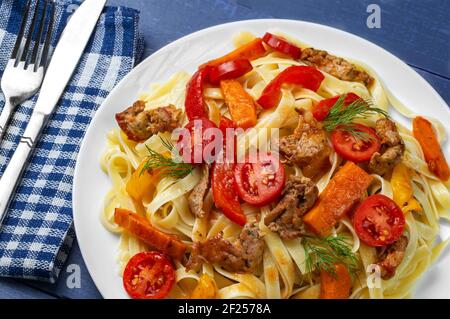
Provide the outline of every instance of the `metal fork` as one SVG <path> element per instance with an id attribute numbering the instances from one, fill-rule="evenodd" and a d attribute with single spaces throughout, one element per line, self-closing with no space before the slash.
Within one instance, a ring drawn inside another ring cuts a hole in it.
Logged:
<path id="1" fill-rule="evenodd" d="M 16 107 L 34 95 L 41 85 L 47 64 L 49 50 L 53 29 L 55 8 L 52 0 L 44 0 L 43 13 L 39 14 L 40 4 L 41 0 L 38 0 L 32 13 L 29 13 L 32 5 L 32 0 L 29 0 L 26 5 L 19 31 L 12 53 L 1 80 L 1 89 L 5 97 L 5 105 L 0 116 L 0 139 L 1 139 L 11 116 Z M 33 19 L 27 31 L 27 26 L 29 19 Z M 34 34 L 35 34 L 33 48 L 31 48 Z M 45 23 L 48 15 L 48 24 Z"/>

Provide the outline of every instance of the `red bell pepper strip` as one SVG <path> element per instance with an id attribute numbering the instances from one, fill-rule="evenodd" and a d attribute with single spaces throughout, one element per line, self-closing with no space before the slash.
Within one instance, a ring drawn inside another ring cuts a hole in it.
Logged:
<path id="1" fill-rule="evenodd" d="M 194 74 L 188 83 L 187 86 L 185 105 L 186 114 L 189 120 L 192 120 L 198 118 L 208 118 L 206 111 L 205 100 L 204 102 L 203 92 L 205 83 L 207 80 L 210 69 L 207 67 L 199 70 Z"/>
<path id="2" fill-rule="evenodd" d="M 186 140 L 184 135 L 180 135 L 177 144 L 178 152 L 182 157 L 184 162 L 193 164 L 204 163 L 211 163 L 214 158 L 209 158 L 204 152 L 206 148 L 209 144 L 214 143 L 216 138 L 215 135 L 210 136 L 207 134 L 207 130 L 217 128 L 217 127 L 211 120 L 201 117 L 203 118 L 196 118 L 188 122 L 184 128 L 190 133 Z M 215 156 L 215 154 L 211 154 L 211 156 Z"/>
<path id="3" fill-rule="evenodd" d="M 246 224 L 246 217 L 240 205 L 237 192 L 235 188 L 234 169 L 235 163 L 216 163 L 213 165 L 212 184 L 213 199 L 216 207 L 222 210 L 225 216 L 235 223 L 242 226 Z"/>
<path id="4" fill-rule="evenodd" d="M 261 57 L 266 54 L 266 50 L 262 42 L 263 42 L 261 38 L 257 38 L 239 47 L 233 51 L 219 58 L 210 61 L 204 64 L 200 65 L 199 70 L 207 66 L 217 66 L 225 62 L 241 59 L 253 60 Z"/>
<path id="5" fill-rule="evenodd" d="M 227 127 L 228 128 L 235 128 L 237 127 L 235 122 L 227 117 L 225 116 L 221 116 L 219 122 L 219 128 L 225 135 Z"/>
<path id="6" fill-rule="evenodd" d="M 236 188 L 234 176 L 234 172 L 235 162 L 228 163 L 230 162 L 217 162 L 213 164 L 212 173 L 212 178 L 211 183 L 214 203 L 217 208 L 221 209 L 225 216 L 235 223 L 242 226 L 246 224 L 246 217 L 240 205 L 238 194 Z M 223 134 L 226 134 L 226 128 L 235 128 L 235 123 L 231 120 L 225 117 L 221 117 L 219 124 L 219 128 L 222 130 Z M 223 149 L 225 149 L 226 142 Z M 225 142 L 226 138 L 224 138 Z"/>
<path id="7" fill-rule="evenodd" d="M 239 59 L 237 60 L 225 62 L 215 67 L 212 67 L 209 75 L 209 79 L 212 84 L 219 84 L 220 81 L 225 80 L 238 78 L 252 70 L 253 68 L 249 60 L 247 59 Z"/>
<path id="8" fill-rule="evenodd" d="M 267 45 L 273 49 L 291 57 L 296 60 L 300 58 L 301 54 L 301 49 L 298 47 L 294 45 L 282 37 L 272 34 L 267 32 L 264 36 L 263 40 Z"/>
<path id="9" fill-rule="evenodd" d="M 264 108 L 267 109 L 274 107 L 279 103 L 281 96 L 281 88 L 283 84 L 289 84 L 300 85 L 305 88 L 309 89 L 316 92 L 324 78 L 324 75 L 320 71 L 313 67 L 309 66 L 291 66 L 283 71 L 266 86 L 257 102 Z"/>
<path id="10" fill-rule="evenodd" d="M 238 127 L 236 123 L 232 120 L 225 116 L 221 116 L 219 123 L 219 128 L 222 132 L 223 136 L 223 152 L 222 156 L 226 156 L 220 159 L 223 161 L 230 161 L 232 158 L 235 162 L 237 157 L 236 151 L 237 149 L 237 137 L 235 133 L 231 136 L 227 136 L 227 129 L 232 128 L 234 129 Z M 233 152 L 230 154 L 226 154 L 228 153 Z"/>
<path id="11" fill-rule="evenodd" d="M 335 96 L 321 101 L 313 108 L 313 112 L 312 113 L 315 119 L 319 121 L 323 121 L 327 116 L 332 107 L 333 107 L 340 97 L 341 96 Z M 353 93 L 347 93 L 344 99 L 344 105 L 347 106 L 360 98 L 359 96 Z"/>

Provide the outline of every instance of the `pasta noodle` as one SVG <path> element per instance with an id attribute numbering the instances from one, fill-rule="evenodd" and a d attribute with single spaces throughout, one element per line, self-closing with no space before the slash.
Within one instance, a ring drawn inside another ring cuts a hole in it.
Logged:
<path id="1" fill-rule="evenodd" d="M 241 228 L 220 214 L 212 225 L 207 219 L 197 218 L 190 210 L 187 197 L 202 177 L 201 169 L 197 168 L 180 180 L 166 176 L 157 182 L 153 196 L 145 201 L 137 203 L 127 194 L 126 185 L 131 175 L 146 158 L 148 148 L 160 152 L 165 151 L 160 137 L 171 138 L 169 133 L 160 133 L 141 143 L 132 142 L 117 128 L 107 134 L 107 147 L 100 160 L 101 167 L 111 180 L 111 189 L 105 196 L 101 219 L 105 228 L 120 236 L 117 256 L 121 274 L 129 259 L 137 253 L 151 249 L 146 245 L 114 223 L 114 208 L 120 207 L 132 210 L 143 216 L 156 228 L 170 234 L 176 234 L 188 246 L 221 233 L 226 238 L 235 241 L 239 236 Z M 423 212 L 406 214 L 406 232 L 408 239 L 405 255 L 394 276 L 387 280 L 375 279 L 370 268 L 376 261 L 376 249 L 361 243 L 350 219 L 344 219 L 334 228 L 334 234 L 346 235 L 353 251 L 361 262 L 358 276 L 355 280 L 350 298 L 410 298 L 414 284 L 439 256 L 450 240 L 439 240 L 439 218 L 450 220 L 450 196 L 449 185 L 439 180 L 429 170 L 421 148 L 409 129 L 399 125 L 399 131 L 407 149 L 402 161 L 413 172 L 412 179 L 413 196 L 422 204 Z M 259 226 L 264 235 L 265 248 L 261 267 L 254 273 L 234 273 L 226 271 L 218 265 L 204 264 L 200 272 L 189 271 L 179 262 L 175 262 L 176 283 L 169 296 L 173 298 L 187 298 L 202 274 L 209 274 L 218 285 L 218 298 L 303 298 L 318 297 L 320 289 L 319 278 L 308 273 L 305 258 L 305 249 L 300 238 L 285 241 L 263 224 L 263 219 L 270 211 L 270 205 L 259 208 L 244 204 L 243 209 L 248 218 L 260 219 Z M 280 129 L 281 134 L 292 131 L 298 123 L 298 109 L 310 110 L 317 103 L 326 98 L 352 92 L 366 99 L 372 99 L 374 104 L 386 111 L 391 106 L 409 119 L 415 116 L 385 88 L 374 70 L 360 62 L 352 61 L 357 67 L 363 69 L 375 79 L 369 91 L 363 84 L 341 80 L 328 73 L 322 72 L 325 77 L 317 93 L 304 88 L 283 87 L 281 100 L 276 108 L 263 111 L 259 116 L 255 129 L 241 136 L 238 145 L 269 147 L 269 138 L 264 133 L 267 128 Z M 287 67 L 304 63 L 283 56 L 276 52 L 272 52 L 251 62 L 254 69 L 239 79 L 246 92 L 256 100 L 267 84 Z M 138 98 L 144 101 L 148 110 L 164 105 L 172 104 L 179 109 L 184 109 L 186 85 L 191 77 L 187 72 L 179 72 L 164 83 L 151 85 L 151 90 Z M 229 115 L 221 89 L 209 86 L 204 93 L 211 120 L 217 124 L 221 115 Z M 381 194 L 393 198 L 393 188 L 388 178 L 373 174 L 374 180 L 366 195 Z M 325 188 L 344 160 L 333 151 L 330 156 L 331 168 L 316 182 L 320 193 Z M 255 38 L 251 33 L 243 32 L 234 38 L 235 45 L 241 45 Z M 434 119 L 429 119 L 436 128 L 440 142 L 445 141 L 445 130 L 442 124 Z M 203 205 L 207 214 L 212 213 L 214 204 L 210 190 Z M 294 167 L 293 175 L 302 176 L 300 167 Z M 375 118 L 364 119 L 373 125 Z"/>

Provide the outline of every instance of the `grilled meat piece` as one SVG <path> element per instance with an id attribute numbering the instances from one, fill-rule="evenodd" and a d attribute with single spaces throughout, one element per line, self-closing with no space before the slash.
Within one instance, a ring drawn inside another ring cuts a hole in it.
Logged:
<path id="1" fill-rule="evenodd" d="M 205 164 L 203 170 L 203 176 L 194 188 L 188 198 L 188 202 L 191 212 L 197 216 L 197 217 L 202 218 L 206 216 L 206 212 L 203 209 L 204 200 L 208 190 L 210 183 L 209 166 Z"/>
<path id="2" fill-rule="evenodd" d="M 329 163 L 329 157 L 331 153 L 331 149 L 328 142 L 326 133 L 321 126 L 321 124 L 315 120 L 310 112 L 302 112 L 299 117 L 299 123 L 293 134 L 281 138 L 279 146 L 280 154 L 284 156 L 286 164 L 290 165 L 295 164 L 301 168 L 304 175 L 311 178 L 315 176 L 323 170 Z"/>
<path id="3" fill-rule="evenodd" d="M 352 64 L 344 59 L 335 56 L 330 54 L 326 51 L 321 50 L 317 50 L 313 48 L 308 48 L 303 50 L 300 59 L 307 64 L 318 68 L 323 71 L 328 73 L 342 80 L 356 82 L 360 82 L 368 87 L 372 84 L 374 79 L 368 74 L 365 71 L 359 70 Z"/>
<path id="4" fill-rule="evenodd" d="M 381 139 L 381 147 L 380 151 L 373 154 L 369 163 L 369 168 L 370 172 L 382 175 L 392 171 L 393 167 L 400 162 L 405 150 L 405 146 L 395 124 L 392 120 L 385 118 L 377 120 L 375 129 L 377 134 Z"/>
<path id="5" fill-rule="evenodd" d="M 133 105 L 122 112 L 116 114 L 116 120 L 119 126 L 129 139 L 138 142 L 144 141 L 153 135 L 159 132 L 172 131 L 178 126 L 182 116 L 182 110 L 178 109 L 172 105 L 157 108 L 150 110 L 145 110 L 145 102 L 141 101 L 136 101 Z"/>
<path id="6" fill-rule="evenodd" d="M 381 277 L 385 280 L 392 278 L 395 275 L 396 269 L 401 263 L 404 257 L 405 251 L 408 244 L 408 238 L 403 235 L 395 242 L 389 245 L 378 250 L 378 254 L 379 262 L 377 263 L 381 269 Z"/>
<path id="7" fill-rule="evenodd" d="M 304 233 L 302 216 L 313 206 L 318 196 L 318 189 L 314 183 L 309 178 L 305 177 L 291 176 L 287 181 L 282 193 L 282 197 L 280 201 L 272 211 L 265 217 L 264 222 L 269 229 L 275 232 L 279 233 L 280 237 L 284 239 L 290 239 L 298 237 Z"/>
<path id="8" fill-rule="evenodd" d="M 189 260 L 186 265 L 187 270 L 193 269 L 198 270 L 203 262 L 216 263 L 228 271 L 233 272 L 253 272 L 257 266 L 261 263 L 264 247 L 264 241 L 256 224 L 246 224 L 243 229 L 236 243 L 233 243 L 228 240 L 223 238 L 222 232 L 212 238 L 210 238 L 203 242 L 198 242 L 194 243 L 192 251 Z"/>

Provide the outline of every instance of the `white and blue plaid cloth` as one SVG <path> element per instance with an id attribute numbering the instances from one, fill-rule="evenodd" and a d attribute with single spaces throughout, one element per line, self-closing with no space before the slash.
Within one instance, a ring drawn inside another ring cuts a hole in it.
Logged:
<path id="1" fill-rule="evenodd" d="M 23 278 L 54 282 L 58 276 L 73 243 L 75 236 L 72 224 L 72 183 L 75 164 L 81 142 L 88 126 L 97 109 L 112 89 L 134 66 L 143 53 L 143 41 L 138 29 L 139 11 L 122 7 L 107 7 L 101 17 L 85 52 L 68 86 L 36 147 L 12 201 L 6 218 L 0 229 L 0 276 Z M 15 42 L 26 0 L 0 0 L 0 76 L 2 75 Z M 3 173 L 21 137 L 38 96 L 33 99 L 18 107 L 3 139 L 0 144 L 0 175 Z M 53 41 L 53 46 L 70 16 L 75 10 L 80 2 L 56 0 L 56 20 L 57 32 Z M 4 104 L 4 96 L 0 93 L 0 111 Z"/>

